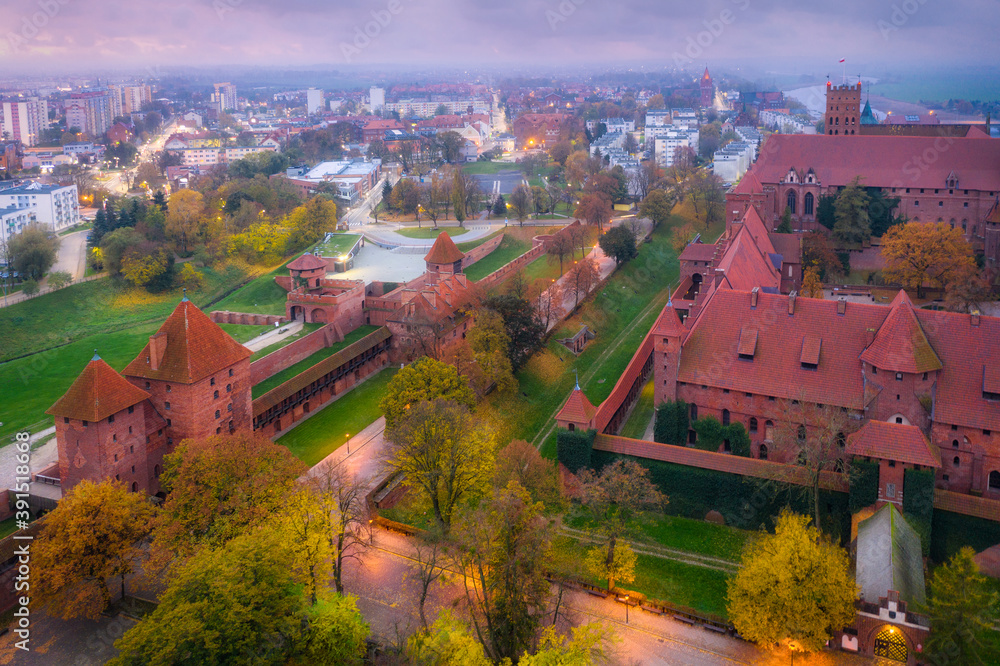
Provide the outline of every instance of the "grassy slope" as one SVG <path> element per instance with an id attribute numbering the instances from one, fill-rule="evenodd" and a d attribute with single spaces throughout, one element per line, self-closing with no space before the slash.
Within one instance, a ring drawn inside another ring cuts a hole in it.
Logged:
<path id="1" fill-rule="evenodd" d="M 421 239 L 426 239 L 437 238 L 442 231 L 453 237 L 459 236 L 468 232 L 468 229 L 461 227 L 442 227 L 436 228 L 430 227 L 418 228 L 414 227 L 412 228 L 405 228 L 396 230 L 395 232 L 408 238 Z"/>
<path id="2" fill-rule="evenodd" d="M 511 234 L 505 234 L 503 241 L 493 252 L 464 270 L 465 275 L 472 281 L 477 281 L 490 274 L 531 249 L 531 243 L 517 238 Z"/>
<path id="3" fill-rule="evenodd" d="M 329 347 L 320 350 L 299 362 L 279 372 L 253 387 L 252 392 L 253 398 L 257 398 L 319 362 L 331 356 L 347 346 L 376 331 L 378 327 L 365 325 L 346 335 L 344 340 Z"/>
<path id="4" fill-rule="evenodd" d="M 322 323 L 304 323 L 302 328 L 299 332 L 283 338 L 278 342 L 274 343 L 255 352 L 250 358 L 251 362 L 255 361 L 311 333 L 325 325 Z"/>
<path id="5" fill-rule="evenodd" d="M 273 330 L 274 326 L 254 325 L 228 324 L 217 324 L 236 341 L 243 344 L 256 337 L 268 331 Z"/>
<path id="6" fill-rule="evenodd" d="M 288 447 L 291 452 L 310 466 L 315 465 L 346 442 L 348 433 L 356 434 L 379 418 L 381 414 L 378 404 L 388 383 L 395 373 L 395 368 L 386 368 L 356 387 L 339 399 L 327 405 L 314 415 L 278 439 L 277 443 Z"/>
<path id="7" fill-rule="evenodd" d="M 477 240 L 456 243 L 456 245 L 462 252 L 466 252 L 479 246 L 498 235 L 502 235 L 505 231 L 499 230 Z"/>

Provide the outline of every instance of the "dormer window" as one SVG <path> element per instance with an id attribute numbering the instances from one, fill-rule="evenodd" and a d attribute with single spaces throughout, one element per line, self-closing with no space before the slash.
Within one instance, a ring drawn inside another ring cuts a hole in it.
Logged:
<path id="1" fill-rule="evenodd" d="M 750 328 L 743 328 L 741 332 L 738 348 L 738 358 L 745 360 L 753 360 L 757 342 L 757 330 Z"/>

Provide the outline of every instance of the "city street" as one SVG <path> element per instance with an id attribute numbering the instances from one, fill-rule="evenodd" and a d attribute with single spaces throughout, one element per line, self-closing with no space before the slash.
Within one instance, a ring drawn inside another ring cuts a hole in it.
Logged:
<path id="1" fill-rule="evenodd" d="M 60 244 L 57 253 L 56 261 L 50 272 L 64 271 L 70 273 L 75 281 L 84 277 L 86 266 L 86 254 L 87 236 L 91 231 L 83 230 L 59 237 Z"/>

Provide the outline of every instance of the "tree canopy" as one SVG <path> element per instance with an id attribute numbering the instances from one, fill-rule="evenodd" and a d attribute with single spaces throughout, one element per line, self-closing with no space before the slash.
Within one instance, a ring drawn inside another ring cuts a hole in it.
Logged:
<path id="1" fill-rule="evenodd" d="M 618 266 L 636 257 L 638 253 L 635 235 L 631 229 L 623 225 L 618 225 L 610 229 L 597 240 L 604 254 L 613 258 Z"/>
<path id="2" fill-rule="evenodd" d="M 385 416 L 387 430 L 391 431 L 413 406 L 421 402 L 439 399 L 449 400 L 471 409 L 476 405 L 476 398 L 466 379 L 460 375 L 454 366 L 428 357 L 421 357 L 400 370 L 389 383 L 379 406 Z"/>
<path id="3" fill-rule="evenodd" d="M 952 283 L 971 280 L 977 271 L 972 247 L 966 239 L 961 229 L 953 228 L 944 223 L 910 222 L 890 227 L 882 238 L 881 253 L 886 263 L 883 273 L 886 280 L 898 283 L 909 289 L 915 289 L 921 294 L 925 285 L 946 288 Z"/>
<path id="4" fill-rule="evenodd" d="M 19 233 L 13 236 L 8 242 L 8 252 L 12 258 L 11 267 L 24 278 L 40 281 L 54 264 L 59 243 L 58 239 L 52 234 L 40 223 L 33 223 L 28 225 Z"/>

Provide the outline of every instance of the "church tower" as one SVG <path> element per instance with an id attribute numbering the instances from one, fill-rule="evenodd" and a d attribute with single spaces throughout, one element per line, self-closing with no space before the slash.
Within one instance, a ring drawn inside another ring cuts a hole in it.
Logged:
<path id="1" fill-rule="evenodd" d="M 701 96 L 700 101 L 702 108 L 709 108 L 713 105 L 714 91 L 713 81 L 710 75 L 707 66 L 699 82 Z"/>

